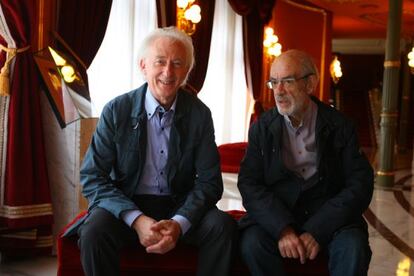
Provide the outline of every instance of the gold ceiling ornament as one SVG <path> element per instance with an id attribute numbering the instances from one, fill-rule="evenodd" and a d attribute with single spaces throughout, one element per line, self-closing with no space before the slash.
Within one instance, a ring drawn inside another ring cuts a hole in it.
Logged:
<path id="1" fill-rule="evenodd" d="M 177 28 L 183 31 L 187 34 L 191 36 L 196 30 L 196 24 L 201 21 L 201 10 L 200 5 L 194 4 L 195 0 L 177 0 L 177 17 L 176 21 L 177 25 Z"/>
<path id="2" fill-rule="evenodd" d="M 263 47 L 264 45 L 265 54 L 268 60 L 272 62 L 273 58 L 279 56 L 282 52 L 282 46 L 279 42 L 278 36 L 274 34 L 274 29 L 270 27 L 265 27 L 264 36 Z"/>

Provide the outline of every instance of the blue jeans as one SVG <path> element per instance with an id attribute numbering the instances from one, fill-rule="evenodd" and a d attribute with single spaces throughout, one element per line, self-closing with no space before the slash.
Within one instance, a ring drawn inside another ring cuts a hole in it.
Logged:
<path id="1" fill-rule="evenodd" d="M 355 227 L 339 230 L 325 249 L 329 255 L 329 271 L 331 276 L 363 276 L 367 274 L 371 257 L 371 252 L 368 241 L 368 236 L 365 230 Z M 242 257 L 253 276 L 286 275 L 283 266 L 283 259 L 279 253 L 277 241 L 275 240 L 258 225 L 252 225 L 242 231 L 240 243 L 240 248 Z"/>

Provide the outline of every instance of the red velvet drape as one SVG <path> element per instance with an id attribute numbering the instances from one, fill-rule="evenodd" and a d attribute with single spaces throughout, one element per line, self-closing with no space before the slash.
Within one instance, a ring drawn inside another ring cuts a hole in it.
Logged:
<path id="1" fill-rule="evenodd" d="M 250 90 L 255 100 L 259 100 L 263 85 L 262 81 L 263 67 L 262 61 L 263 59 L 263 38 L 264 26 L 271 20 L 272 12 L 276 0 L 227 0 L 235 12 L 243 17 L 243 38 L 244 50 L 245 70 L 248 89 Z"/>
<path id="2" fill-rule="evenodd" d="M 201 21 L 196 26 L 196 31 L 192 36 L 193 43 L 195 51 L 195 65 L 190 75 L 187 83 L 196 91 L 200 91 L 204 83 L 206 75 L 208 64 L 210 49 L 211 38 L 214 16 L 215 0 L 198 0 L 197 3 L 201 9 Z M 163 27 L 172 25 L 176 25 L 175 18 L 176 20 L 176 8 L 166 9 L 165 0 L 157 0 L 157 12 L 158 16 L 164 16 L 164 18 L 158 18 L 158 23 L 159 27 Z M 169 1 L 174 3 L 174 6 L 176 1 Z M 167 4 L 171 6 L 171 3 Z"/>
<path id="3" fill-rule="evenodd" d="M 57 32 L 81 61 L 83 68 L 78 68 L 88 88 L 88 80 L 86 70 L 91 64 L 104 38 L 109 17 L 112 4 L 112 0 L 71 0 L 69 1 L 60 1 L 60 5 L 58 13 L 58 17 Z"/>
<path id="4" fill-rule="evenodd" d="M 199 92 L 203 86 L 207 71 L 208 63 L 209 59 L 211 39 L 214 16 L 215 0 L 199 0 L 198 3 L 201 7 L 202 19 L 197 25 L 197 30 L 192 36 L 195 52 L 195 65 L 192 71 L 187 82 Z"/>
<path id="5" fill-rule="evenodd" d="M 158 27 L 162 27 L 175 26 L 176 24 L 176 9 L 177 11 L 176 1 L 166 0 L 156 0 L 157 14 L 157 19 Z"/>
<path id="6" fill-rule="evenodd" d="M 71 0 L 69 1 L 60 1 L 60 6 L 58 20 L 58 33 L 70 47 L 80 58 L 87 67 L 89 67 L 93 60 L 104 38 L 112 4 L 112 0 Z"/>
<path id="7" fill-rule="evenodd" d="M 10 84 L 10 101 L 8 117 L 8 141 L 6 159 L 4 205 L 0 206 L 0 228 L 4 228 L 0 232 L 0 251 L 6 254 L 15 254 L 19 255 L 42 251 L 50 251 L 52 244 L 51 232 L 52 216 L 52 211 L 42 129 L 40 102 L 40 86 L 36 69 L 32 55 L 32 50 L 17 54 Z M 35 1 L 17 0 L 2 0 L 0 3 L 9 29 L 17 48 L 23 48 L 32 44 L 35 39 L 35 32 L 37 24 Z M 32 235 L 22 234 L 23 230 Z"/>

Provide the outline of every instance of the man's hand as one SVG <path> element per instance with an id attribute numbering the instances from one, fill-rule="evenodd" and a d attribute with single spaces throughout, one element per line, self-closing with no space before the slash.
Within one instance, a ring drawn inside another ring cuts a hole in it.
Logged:
<path id="1" fill-rule="evenodd" d="M 132 226 L 137 233 L 141 244 L 142 246 L 147 247 L 157 243 L 163 238 L 162 234 L 158 231 L 155 231 L 151 229 L 152 225 L 156 224 L 157 222 L 153 219 L 150 217 L 144 215 L 140 215 L 133 223 Z"/>
<path id="2" fill-rule="evenodd" d="M 318 243 L 313 237 L 310 233 L 304 232 L 306 233 L 301 234 L 300 237 L 299 237 L 303 244 L 306 250 L 306 257 L 310 259 L 311 260 L 315 259 L 318 254 L 320 250 L 320 247 Z"/>
<path id="3" fill-rule="evenodd" d="M 302 241 L 297 235 L 293 228 L 289 226 L 282 231 L 278 244 L 279 250 L 282 257 L 286 258 L 299 258 L 301 263 L 304 264 L 306 260 L 306 252 L 305 247 Z"/>
<path id="4" fill-rule="evenodd" d="M 177 221 L 171 220 L 161 220 L 151 226 L 151 230 L 158 233 L 161 233 L 162 239 L 157 243 L 147 247 L 146 250 L 149 253 L 154 253 L 163 254 L 175 248 L 178 239 L 181 233 L 181 228 Z"/>

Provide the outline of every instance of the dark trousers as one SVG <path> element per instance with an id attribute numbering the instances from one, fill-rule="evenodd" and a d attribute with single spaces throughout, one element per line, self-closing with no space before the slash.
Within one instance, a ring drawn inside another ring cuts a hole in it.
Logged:
<path id="1" fill-rule="evenodd" d="M 337 232 L 325 250 L 329 256 L 329 271 L 331 276 L 363 276 L 367 274 L 371 257 L 371 252 L 368 241 L 368 236 L 366 232 L 360 228 L 356 227 L 349 227 L 341 230 Z M 283 266 L 283 259 L 279 252 L 278 245 L 278 241 L 275 240 L 258 225 L 252 225 L 242 231 L 240 244 L 241 254 L 251 273 L 254 276 L 286 275 Z"/>
<path id="2" fill-rule="evenodd" d="M 83 225 L 79 229 L 79 244 L 83 269 L 86 275 L 120 275 L 120 250 L 131 245 L 141 246 L 136 232 L 121 220 L 116 218 L 109 212 L 101 208 L 95 208 L 90 213 Z M 229 275 L 232 258 L 237 241 L 237 229 L 236 222 L 226 213 L 215 208 L 209 210 L 197 225 L 193 225 L 187 233 L 180 238 L 179 242 L 197 246 L 199 250 L 199 259 L 197 275 Z M 166 197 L 149 197 L 139 200 L 135 200 L 140 209 L 147 215 L 156 219 L 169 219 L 174 212 L 174 204 Z"/>

